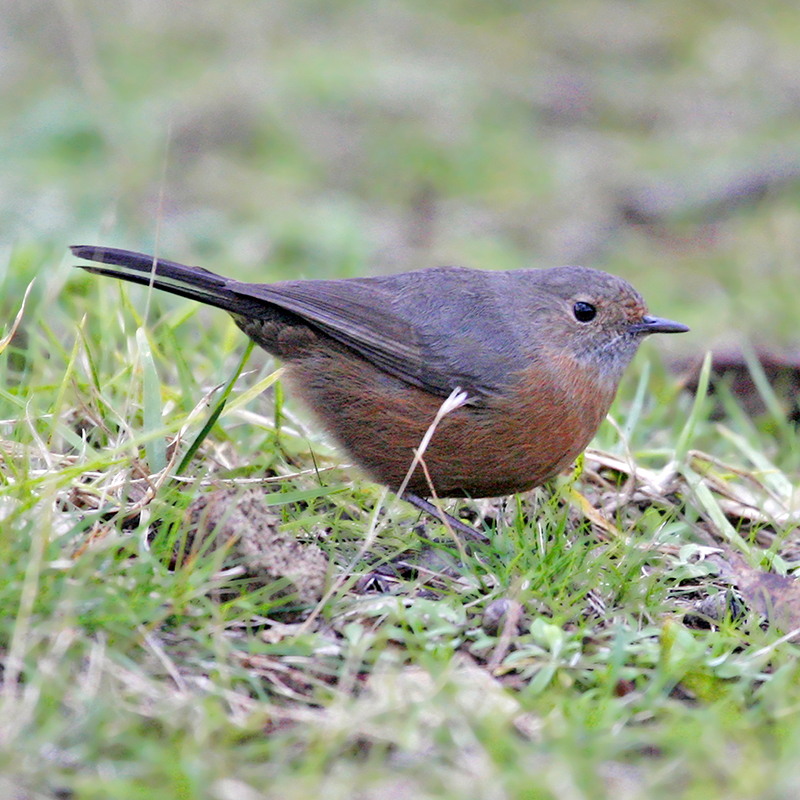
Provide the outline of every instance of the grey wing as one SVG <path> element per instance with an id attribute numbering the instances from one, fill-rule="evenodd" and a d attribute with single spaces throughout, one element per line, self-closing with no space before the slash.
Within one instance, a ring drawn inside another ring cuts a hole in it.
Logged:
<path id="1" fill-rule="evenodd" d="M 272 284 L 228 284 L 236 293 L 273 303 L 305 319 L 334 339 L 350 347 L 375 365 L 406 382 L 438 395 L 447 396 L 456 386 L 468 391 L 473 397 L 491 395 L 502 389 L 510 373 L 521 366 L 522 350 L 512 335 L 492 294 L 465 289 L 464 275 L 483 276 L 500 275 L 456 268 L 440 268 L 395 276 L 334 281 L 294 281 Z M 433 273 L 438 273 L 434 282 L 428 282 Z"/>

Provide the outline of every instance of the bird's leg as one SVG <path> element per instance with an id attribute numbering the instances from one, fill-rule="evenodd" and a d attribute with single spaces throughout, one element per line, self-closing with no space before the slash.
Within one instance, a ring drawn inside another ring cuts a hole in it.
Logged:
<path id="1" fill-rule="evenodd" d="M 402 498 L 422 511 L 439 520 L 444 524 L 463 534 L 473 541 L 478 541 L 482 543 L 489 543 L 490 539 L 485 534 L 455 517 L 441 510 L 431 502 L 415 494 L 408 492 L 403 492 Z"/>

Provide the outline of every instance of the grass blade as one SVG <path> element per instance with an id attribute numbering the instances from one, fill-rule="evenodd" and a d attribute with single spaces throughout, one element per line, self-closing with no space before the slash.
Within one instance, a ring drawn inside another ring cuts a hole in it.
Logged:
<path id="1" fill-rule="evenodd" d="M 163 436 L 157 434 L 164 428 L 162 413 L 160 384 L 155 364 L 145 330 L 141 327 L 136 330 L 136 338 L 139 349 L 143 371 L 143 424 L 145 433 L 152 436 L 145 444 L 145 450 L 150 471 L 154 473 L 161 472 L 166 466 L 167 461 L 166 450 L 166 442 Z"/>
<path id="2" fill-rule="evenodd" d="M 250 356 L 254 347 L 254 342 L 250 340 L 236 371 L 224 389 L 218 402 L 203 427 L 186 452 L 176 471 L 176 475 L 182 474 L 186 469 L 197 451 L 222 413 L 233 388 Z"/>

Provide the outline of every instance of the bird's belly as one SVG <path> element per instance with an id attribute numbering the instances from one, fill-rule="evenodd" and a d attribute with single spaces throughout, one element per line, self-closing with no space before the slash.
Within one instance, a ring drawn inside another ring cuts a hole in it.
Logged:
<path id="1" fill-rule="evenodd" d="M 406 488 L 424 497 L 432 495 L 431 483 L 438 496 L 490 497 L 525 491 L 546 481 L 566 467 L 588 444 L 606 413 L 614 395 L 585 380 L 566 388 L 540 378 L 532 380 L 522 375 L 514 391 L 485 401 L 481 406 L 463 406 L 442 418 L 423 457 L 431 482 L 418 466 Z M 357 463 L 377 480 L 397 489 L 404 480 L 421 441 L 444 399 L 388 376 L 357 356 L 329 358 L 325 352 L 287 365 L 289 379 L 294 389 Z"/>

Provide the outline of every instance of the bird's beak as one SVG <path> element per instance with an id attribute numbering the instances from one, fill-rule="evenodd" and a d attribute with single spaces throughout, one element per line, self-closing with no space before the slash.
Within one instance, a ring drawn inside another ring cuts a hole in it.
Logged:
<path id="1" fill-rule="evenodd" d="M 649 315 L 644 315 L 640 321 L 629 326 L 629 332 L 641 335 L 648 335 L 654 333 L 674 333 L 689 332 L 689 327 L 681 323 L 670 320 Z"/>

